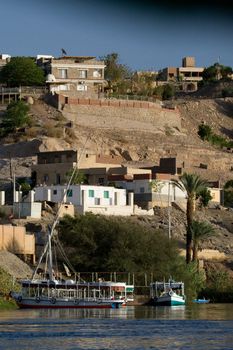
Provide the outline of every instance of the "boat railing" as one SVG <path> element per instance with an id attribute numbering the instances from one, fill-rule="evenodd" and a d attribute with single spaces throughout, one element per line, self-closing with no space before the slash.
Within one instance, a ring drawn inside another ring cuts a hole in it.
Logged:
<path id="1" fill-rule="evenodd" d="M 162 290 L 160 291 L 165 290 L 169 290 L 170 288 L 174 290 L 178 289 L 182 289 L 184 287 L 184 283 L 182 282 L 170 282 L 166 283 L 160 282 L 153 282 L 155 283 L 151 283 L 150 286 L 153 289 Z"/>

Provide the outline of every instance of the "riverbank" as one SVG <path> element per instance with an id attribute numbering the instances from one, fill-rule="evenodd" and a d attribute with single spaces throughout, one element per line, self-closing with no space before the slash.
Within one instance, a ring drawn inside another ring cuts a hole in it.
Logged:
<path id="1" fill-rule="evenodd" d="M 0 297 L 0 310 L 8 310 L 17 309 L 17 306 L 13 299 L 6 299 L 6 297 Z"/>

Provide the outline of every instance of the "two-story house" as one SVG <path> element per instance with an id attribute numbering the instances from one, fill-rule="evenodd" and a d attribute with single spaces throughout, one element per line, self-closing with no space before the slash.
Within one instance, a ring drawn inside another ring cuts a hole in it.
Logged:
<path id="1" fill-rule="evenodd" d="M 84 174 L 88 183 L 94 185 L 96 184 L 101 185 L 107 184 L 107 177 L 109 168 L 118 166 L 120 167 L 123 160 L 120 156 L 113 155 L 97 154 L 89 149 L 84 152 L 79 150 L 65 150 L 61 151 L 41 152 L 37 154 L 37 164 L 32 166 L 32 175 L 37 185 L 62 185 L 67 183 L 72 170 L 77 167 L 80 173 Z"/>
<path id="2" fill-rule="evenodd" d="M 48 84 L 50 93 L 61 93 L 67 96 L 71 96 L 83 98 L 98 98 L 100 92 L 102 92 L 105 84 L 104 75 L 104 71 L 105 65 L 104 61 L 99 61 L 93 56 L 65 56 L 57 58 L 50 58 L 43 62 L 43 67 L 47 74 L 46 83 Z"/>
<path id="3" fill-rule="evenodd" d="M 202 74 L 204 70 L 204 67 L 196 67 L 195 57 L 184 57 L 182 60 L 182 67 L 167 67 L 160 71 L 158 77 L 158 85 L 166 83 L 175 83 L 179 85 L 181 89 L 185 92 L 196 91 L 198 87 L 198 82 L 202 81 Z"/>

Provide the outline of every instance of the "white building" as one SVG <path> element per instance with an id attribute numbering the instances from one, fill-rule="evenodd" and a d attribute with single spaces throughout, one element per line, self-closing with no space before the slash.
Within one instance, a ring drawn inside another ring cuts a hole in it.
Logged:
<path id="1" fill-rule="evenodd" d="M 183 192 L 177 187 L 172 184 L 172 179 L 177 177 L 176 175 L 169 173 L 153 173 L 151 169 L 123 167 L 118 170 L 117 168 L 112 170 L 112 173 L 108 177 L 108 181 L 114 184 L 114 186 L 118 188 L 122 188 L 129 192 L 129 191 L 134 193 L 134 203 L 143 208 L 149 209 L 155 207 L 155 206 L 164 207 L 170 206 L 173 202 L 186 204 L 186 197 L 184 192 Z"/>
<path id="2" fill-rule="evenodd" d="M 35 201 L 48 201 L 56 203 L 61 203 L 61 202 L 73 204 L 79 213 L 83 214 L 87 212 L 91 212 L 96 214 L 129 216 L 134 214 L 133 193 L 126 194 L 126 189 L 118 189 L 113 187 L 84 185 L 71 185 L 68 191 L 66 186 L 56 185 L 54 186 L 41 186 L 35 188 Z"/>
<path id="3" fill-rule="evenodd" d="M 116 176 L 118 177 L 111 176 L 111 181 L 115 182 L 115 186 L 123 188 L 134 193 L 134 203 L 141 207 L 146 208 L 152 208 L 156 206 L 161 207 L 167 207 L 171 205 L 175 205 L 179 207 L 184 210 L 186 210 L 187 197 L 187 193 L 183 191 L 175 185 L 171 179 L 171 175 L 167 174 L 157 174 L 155 179 L 148 171 L 143 174 L 135 174 L 130 177 L 126 179 L 122 176 Z M 216 186 L 214 187 L 210 182 L 208 188 L 213 199 L 210 201 L 210 205 L 217 205 L 221 204 L 221 188 Z"/>

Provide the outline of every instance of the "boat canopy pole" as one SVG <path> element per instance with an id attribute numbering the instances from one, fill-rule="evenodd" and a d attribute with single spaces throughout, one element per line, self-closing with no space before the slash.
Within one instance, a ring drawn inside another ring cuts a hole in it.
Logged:
<path id="1" fill-rule="evenodd" d="M 48 249 L 48 242 L 47 242 L 41 255 L 39 261 L 35 270 L 34 271 L 32 276 L 32 280 L 34 280 L 37 273 L 39 267 L 42 261 L 42 260 Z"/>

